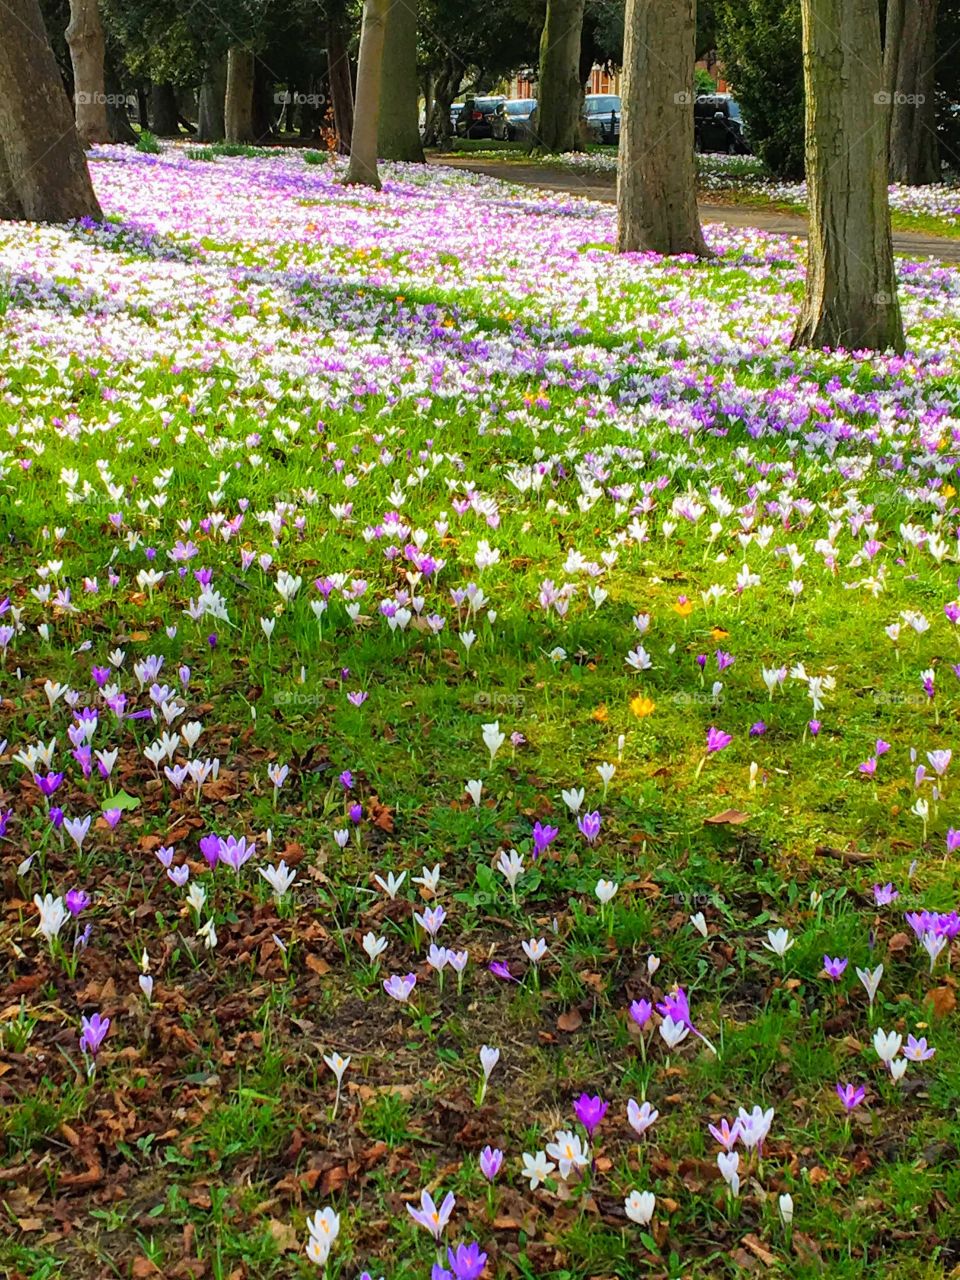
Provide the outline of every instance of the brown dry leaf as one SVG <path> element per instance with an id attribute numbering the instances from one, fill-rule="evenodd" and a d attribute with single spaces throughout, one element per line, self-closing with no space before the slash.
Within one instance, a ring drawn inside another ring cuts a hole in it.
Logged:
<path id="1" fill-rule="evenodd" d="M 821 1185 L 829 1180 L 830 1176 L 828 1172 L 823 1167 L 815 1166 L 809 1170 L 808 1177 L 811 1185 L 816 1186 Z"/>
<path id="2" fill-rule="evenodd" d="M 956 995 L 952 988 L 944 985 L 928 992 L 924 1001 L 931 1006 L 935 1014 L 939 1017 L 945 1016 L 950 1013 L 956 1008 L 957 1002 Z"/>
<path id="3" fill-rule="evenodd" d="M 268 1223 L 268 1231 L 281 1253 L 292 1251 L 299 1252 L 300 1244 L 297 1233 L 291 1224 L 276 1218 L 271 1218 Z"/>
<path id="4" fill-rule="evenodd" d="M 147 1277 L 155 1276 L 161 1274 L 159 1269 L 153 1261 L 145 1256 L 140 1256 L 132 1263 L 131 1274 L 134 1280 L 146 1280 Z"/>
<path id="5" fill-rule="evenodd" d="M 913 941 L 910 935 L 903 932 L 898 932 L 891 937 L 888 943 L 888 951 L 893 954 L 898 954 L 906 951 L 911 948 Z"/>
<path id="6" fill-rule="evenodd" d="M 761 1261 L 767 1266 L 772 1266 L 777 1264 L 777 1257 L 769 1251 L 754 1234 L 750 1233 L 742 1239 L 742 1244 L 747 1248 Z"/>
<path id="7" fill-rule="evenodd" d="M 576 1032 L 582 1025 L 582 1017 L 577 1009 L 572 1009 L 560 1015 L 557 1024 L 559 1030 L 568 1033 Z"/>
<path id="8" fill-rule="evenodd" d="M 308 954 L 305 958 L 306 967 L 319 976 L 325 976 L 331 972 L 331 966 L 318 955 Z"/>
<path id="9" fill-rule="evenodd" d="M 17 1224 L 20 1230 L 24 1232 L 34 1232 L 42 1230 L 44 1225 L 43 1219 L 38 1217 L 17 1218 Z"/>
<path id="10" fill-rule="evenodd" d="M 705 824 L 716 825 L 741 825 L 749 821 L 750 815 L 742 811 L 734 809 L 727 809 L 714 815 L 704 819 Z"/>

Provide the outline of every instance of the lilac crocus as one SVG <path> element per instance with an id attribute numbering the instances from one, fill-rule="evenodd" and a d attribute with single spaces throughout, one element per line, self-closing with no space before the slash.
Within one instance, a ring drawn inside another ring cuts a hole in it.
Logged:
<path id="1" fill-rule="evenodd" d="M 408 1204 L 407 1209 L 409 1214 L 417 1224 L 423 1226 L 438 1242 L 449 1220 L 456 1203 L 455 1198 L 452 1192 L 448 1193 L 438 1208 L 429 1192 L 425 1188 L 421 1194 L 420 1209 Z"/>
<path id="2" fill-rule="evenodd" d="M 578 818 L 578 828 L 590 845 L 594 842 L 599 834 L 601 824 L 601 819 L 598 811 L 593 811 Z"/>
<path id="3" fill-rule="evenodd" d="M 890 905 L 899 895 L 899 893 L 890 882 L 882 886 L 876 883 L 873 887 L 873 892 L 875 900 L 877 906 L 883 906 Z"/>
<path id="4" fill-rule="evenodd" d="M 493 1182 L 497 1176 L 502 1166 L 504 1155 L 502 1150 L 487 1145 L 480 1154 L 479 1161 L 479 1166 L 483 1175 L 488 1181 Z"/>
<path id="5" fill-rule="evenodd" d="M 836 1092 L 847 1112 L 854 1111 L 863 1101 L 865 1096 L 865 1089 L 862 1085 L 855 1087 L 851 1084 L 843 1084 L 838 1082 L 836 1086 Z"/>
<path id="6" fill-rule="evenodd" d="M 726 1119 L 722 1117 L 719 1126 L 709 1125 L 709 1131 L 719 1145 L 727 1152 L 731 1151 L 740 1138 L 742 1126 L 739 1119 L 735 1119 L 731 1126 Z"/>
<path id="7" fill-rule="evenodd" d="M 946 835 L 946 849 L 948 853 L 954 853 L 960 846 L 960 829 L 949 828 Z"/>
<path id="8" fill-rule="evenodd" d="M 507 963 L 502 961 L 492 961 L 488 967 L 490 972 L 496 977 L 502 980 L 517 982 L 521 981 L 513 975 L 510 971 Z"/>
<path id="9" fill-rule="evenodd" d="M 347 693 L 347 700 L 354 706 L 360 708 L 368 698 L 368 693 L 364 691 L 352 691 Z"/>
<path id="10" fill-rule="evenodd" d="M 920 1062 L 927 1061 L 935 1055 L 936 1051 L 933 1047 L 928 1047 L 927 1041 L 925 1037 L 918 1039 L 911 1034 L 909 1034 L 906 1046 L 903 1050 L 903 1056 L 911 1061 Z"/>
<path id="11" fill-rule="evenodd" d="M 389 996 L 401 1003 L 406 1003 L 417 982 L 416 974 L 409 972 L 406 976 L 392 975 L 383 981 L 383 988 Z"/>
<path id="12" fill-rule="evenodd" d="M 643 1028 L 651 1018 L 653 1010 L 651 1002 L 642 999 L 637 1001 L 633 1001 L 629 1008 L 629 1013 L 630 1017 L 635 1024 L 641 1028 Z"/>
<path id="13" fill-rule="evenodd" d="M 823 962 L 824 971 L 829 978 L 834 981 L 838 981 L 842 976 L 849 962 L 847 957 L 842 958 L 838 957 L 834 958 L 824 955 Z"/>
<path id="14" fill-rule="evenodd" d="M 216 833 L 208 833 L 200 839 L 199 844 L 200 850 L 210 869 L 214 870 L 220 860 L 220 856 L 219 852 L 221 843 L 221 839 Z"/>
<path id="15" fill-rule="evenodd" d="M 81 1034 L 79 1043 L 80 1051 L 94 1059 L 110 1029 L 110 1019 L 101 1017 L 100 1013 L 95 1013 L 89 1018 L 81 1017 Z"/>
<path id="16" fill-rule="evenodd" d="M 233 869 L 238 875 L 240 868 L 254 855 L 256 845 L 253 841 L 248 843 L 242 835 L 238 841 L 232 834 L 225 839 L 221 838 L 218 841 L 218 855 L 220 860 Z"/>
<path id="17" fill-rule="evenodd" d="M 603 1100 L 599 1095 L 593 1096 L 583 1093 L 574 1102 L 574 1112 L 578 1121 L 583 1125 L 592 1140 L 595 1131 L 601 1123 L 609 1107 L 609 1102 Z"/>
<path id="18" fill-rule="evenodd" d="M 760 721 L 750 726 L 749 733 L 749 737 L 758 737 L 763 736 L 766 732 L 766 726 L 764 722 Z"/>

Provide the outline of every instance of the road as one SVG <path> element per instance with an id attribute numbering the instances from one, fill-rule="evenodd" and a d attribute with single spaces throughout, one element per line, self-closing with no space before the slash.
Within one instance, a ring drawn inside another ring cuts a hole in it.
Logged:
<path id="1" fill-rule="evenodd" d="M 535 188 L 588 198 L 606 203 L 615 203 L 615 175 L 611 173 L 578 173 L 559 167 L 452 156 L 429 156 L 429 163 L 460 169 Z M 807 220 L 805 215 L 788 213 L 778 209 L 744 205 L 732 205 L 700 200 L 701 221 L 737 227 L 753 227 L 767 232 L 807 238 Z M 901 255 L 916 257 L 935 257 L 945 262 L 960 263 L 960 240 L 919 233 L 895 231 L 893 235 L 894 252 Z"/>

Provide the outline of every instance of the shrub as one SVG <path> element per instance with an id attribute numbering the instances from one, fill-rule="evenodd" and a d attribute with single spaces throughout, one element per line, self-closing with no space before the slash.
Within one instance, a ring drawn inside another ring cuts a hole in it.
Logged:
<path id="1" fill-rule="evenodd" d="M 754 149 L 774 176 L 790 181 L 804 177 L 804 102 L 800 0 L 719 0 L 717 11 L 717 40 L 720 59 L 742 110 L 748 135 Z"/>

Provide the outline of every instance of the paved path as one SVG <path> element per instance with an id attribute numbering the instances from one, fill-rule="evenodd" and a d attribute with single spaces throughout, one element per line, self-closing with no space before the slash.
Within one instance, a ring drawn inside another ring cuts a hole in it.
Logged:
<path id="1" fill-rule="evenodd" d="M 606 172 L 581 174 L 559 167 L 452 156 L 429 156 L 430 163 L 456 168 L 536 188 L 580 196 L 607 203 L 615 203 L 615 174 Z M 753 227 L 772 233 L 807 237 L 807 220 L 805 215 L 788 213 L 778 209 L 744 205 L 732 205 L 700 200 L 701 219 L 706 223 L 718 223 L 738 227 Z M 896 253 L 907 256 L 935 257 L 949 263 L 960 263 L 960 240 L 926 234 L 894 231 L 893 244 Z"/>

